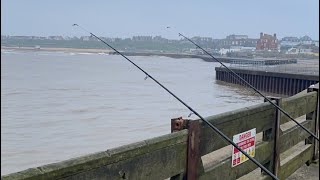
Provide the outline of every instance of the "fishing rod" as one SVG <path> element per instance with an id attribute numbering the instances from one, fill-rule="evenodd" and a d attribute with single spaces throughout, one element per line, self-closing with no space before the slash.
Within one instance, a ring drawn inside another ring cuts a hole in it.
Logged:
<path id="1" fill-rule="evenodd" d="M 77 26 L 102 42 L 112 49 L 136 67 L 146 75 L 146 78 L 150 78 L 151 79 L 166 91 L 181 103 L 187 108 L 194 114 L 196 115 L 210 127 L 217 133 L 232 145 L 258 166 L 270 176 L 274 179 L 279 180 L 278 178 L 265 167 L 262 165 L 256 160 L 249 155 L 243 150 L 235 143 L 222 132 L 208 121 L 202 117 L 199 113 L 192 108 L 178 97 L 163 85 L 159 82 L 152 76 L 128 58 L 120 52 L 106 42 L 94 34 L 88 31 L 79 25 L 77 24 L 73 24 L 73 26 Z"/>
<path id="2" fill-rule="evenodd" d="M 274 103 L 268 98 L 264 95 L 262 93 L 249 83 L 243 78 L 236 73 L 231 69 L 229 68 L 219 60 L 216 58 L 211 54 L 197 44 L 193 41 L 185 36 L 183 34 L 179 33 L 180 34 L 178 35 L 183 37 L 207 54 L 212 58 L 218 62 L 230 72 L 231 72 L 232 75 L 237 77 L 238 78 L 251 88 L 257 93 L 263 97 L 266 100 L 279 110 L 284 114 L 290 119 L 293 121 L 304 130 L 310 134 L 312 136 L 318 141 L 319 141 L 319 138 L 315 135 L 313 133 L 298 122 L 286 112 L 284 110 Z"/>

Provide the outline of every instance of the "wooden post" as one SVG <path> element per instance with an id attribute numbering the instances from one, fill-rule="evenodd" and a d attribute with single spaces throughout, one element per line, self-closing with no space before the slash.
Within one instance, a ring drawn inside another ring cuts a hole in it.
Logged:
<path id="1" fill-rule="evenodd" d="M 197 180 L 199 175 L 198 172 L 200 168 L 198 167 L 203 164 L 202 163 L 200 154 L 199 150 L 200 142 L 200 120 L 191 120 L 183 119 L 182 117 L 178 117 L 180 118 L 171 119 L 171 132 L 174 132 L 179 131 L 184 129 L 188 129 L 188 135 L 187 160 L 186 169 L 185 173 L 182 173 L 170 178 L 172 180 Z"/>
<path id="2" fill-rule="evenodd" d="M 271 171 L 272 171 L 275 176 L 278 176 L 278 174 L 280 166 L 280 148 L 279 139 L 281 131 L 280 126 L 281 123 L 280 122 L 281 113 L 277 108 L 276 111 L 276 116 L 275 120 L 273 124 L 273 128 L 265 131 L 263 131 L 263 141 L 273 141 L 274 143 L 273 150 L 273 154 L 269 162 L 266 164 L 264 165 Z M 277 105 L 280 106 L 281 102 L 281 98 L 277 97 L 268 97 L 270 96 L 266 97 L 271 100 L 275 100 Z M 268 100 L 264 100 L 265 102 Z"/>
<path id="3" fill-rule="evenodd" d="M 171 119 L 171 133 L 185 129 L 187 125 L 187 121 L 181 117 L 177 118 Z M 187 168 L 185 171 L 170 178 L 170 180 L 185 180 L 186 178 L 185 172 L 187 171 Z"/>
<path id="4" fill-rule="evenodd" d="M 200 129 L 200 125 L 199 120 L 194 120 L 196 121 L 189 121 L 188 131 L 189 129 L 188 136 L 188 147 L 187 151 L 188 155 L 187 162 L 187 180 L 196 180 L 198 176 L 197 172 L 198 168 L 199 160 L 200 159 L 199 146 L 200 138 L 199 140 Z"/>
<path id="5" fill-rule="evenodd" d="M 308 114 L 307 115 L 307 120 L 315 121 L 314 122 L 314 132 L 313 132 L 318 138 L 319 136 L 319 86 L 308 87 L 308 92 L 311 92 L 316 91 L 317 93 L 317 105 L 316 110 Z M 317 161 L 319 158 L 319 142 L 315 139 L 312 137 L 311 137 L 306 140 L 306 143 L 312 143 L 314 147 L 313 148 L 313 156 L 312 161 Z"/>

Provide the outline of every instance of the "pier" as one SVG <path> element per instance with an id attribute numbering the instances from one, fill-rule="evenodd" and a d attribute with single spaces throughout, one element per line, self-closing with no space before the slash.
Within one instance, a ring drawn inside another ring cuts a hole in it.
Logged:
<path id="1" fill-rule="evenodd" d="M 2 176 L 2 180 L 21 179 L 118 179 L 167 179 L 176 180 L 186 179 L 190 180 L 199 179 L 220 179 L 233 180 L 246 176 L 246 180 L 258 167 L 250 161 L 246 161 L 236 167 L 232 167 L 231 152 L 232 147 L 214 132 L 202 120 L 195 120 L 179 118 L 173 118 L 171 122 L 171 133 L 131 144 L 67 160 L 60 162 L 32 168 L 22 171 Z M 280 179 L 285 179 L 305 164 L 309 165 L 319 160 L 319 144 L 315 139 L 311 138 L 309 134 L 282 114 L 268 102 L 262 102 L 259 104 L 205 118 L 230 138 L 237 134 L 253 129 L 256 131 L 255 159 L 264 165 Z M 273 98 L 271 99 L 305 127 L 319 136 L 319 83 L 293 96 L 285 98 Z M 259 173 L 253 179 L 269 179 L 264 173 Z"/>

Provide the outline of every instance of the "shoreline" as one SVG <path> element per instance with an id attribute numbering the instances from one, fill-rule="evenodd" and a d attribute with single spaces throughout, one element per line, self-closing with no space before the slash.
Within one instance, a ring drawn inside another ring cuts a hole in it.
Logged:
<path id="1" fill-rule="evenodd" d="M 5 50 L 28 51 L 38 51 L 57 52 L 80 53 L 105 53 L 111 55 L 115 55 L 119 54 L 110 49 L 91 49 L 73 48 L 43 47 L 39 48 L 31 47 L 23 47 L 11 46 L 13 47 L 7 46 L 1 46 L 1 50 Z M 183 53 L 158 52 L 154 51 L 143 51 L 137 52 L 123 51 L 119 51 L 126 56 L 161 56 L 173 58 L 177 59 L 184 58 L 197 58 L 207 62 L 216 62 L 213 58 L 208 55 L 202 55 Z M 264 62 L 266 66 L 267 65 L 286 64 L 296 64 L 298 60 L 294 59 L 271 58 L 246 58 L 232 57 L 218 56 L 214 56 L 220 61 L 226 63 L 231 63 L 234 61 L 252 62 L 250 63 L 259 62 Z"/>
<path id="2" fill-rule="evenodd" d="M 36 49 L 38 48 L 30 47 L 15 47 L 1 46 L 1 50 L 15 50 L 20 51 L 18 50 L 25 51 L 42 51 L 59 52 L 72 52 L 89 53 L 110 53 L 114 51 L 107 49 L 89 49 L 71 48 L 53 48 L 43 47 Z"/>

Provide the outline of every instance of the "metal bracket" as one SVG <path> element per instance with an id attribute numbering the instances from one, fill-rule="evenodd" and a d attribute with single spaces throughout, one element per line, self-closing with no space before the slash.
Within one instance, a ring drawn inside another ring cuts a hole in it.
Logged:
<path id="1" fill-rule="evenodd" d="M 181 117 L 177 118 L 171 119 L 171 133 L 174 132 L 184 130 L 182 129 L 187 129 L 188 122 L 189 120 L 184 119 Z"/>

